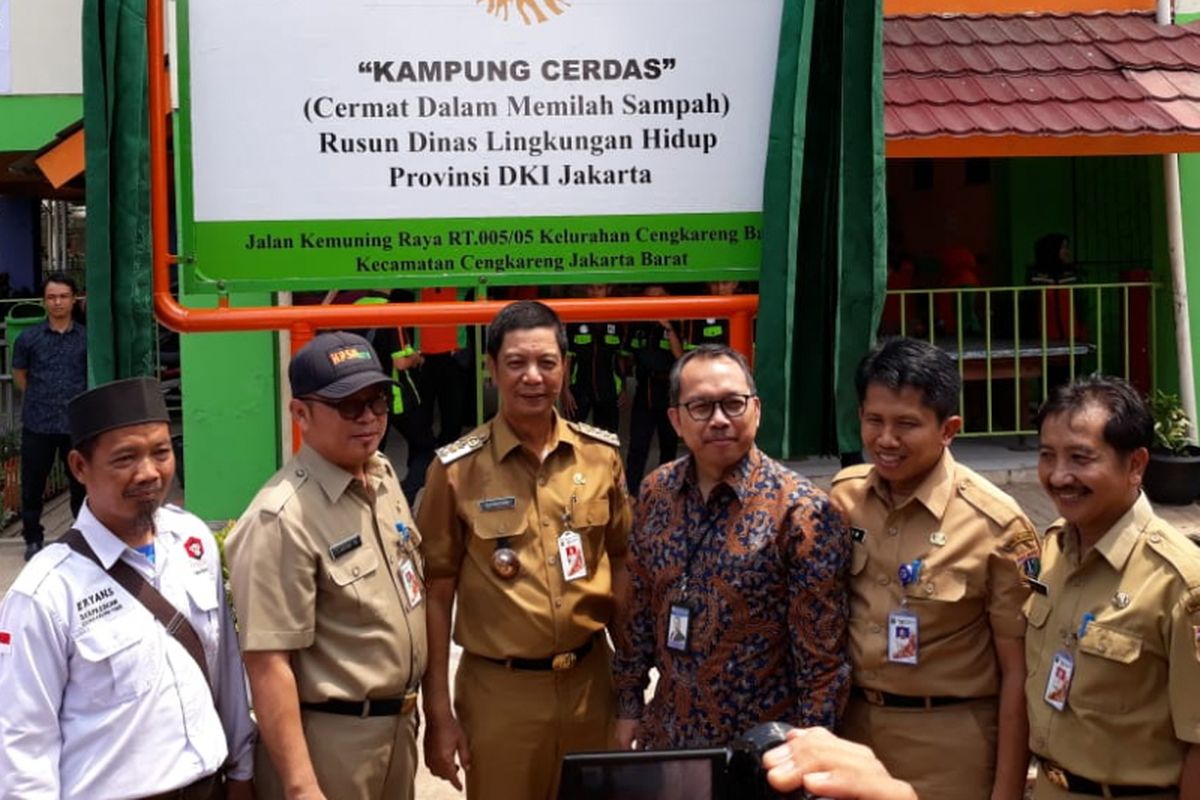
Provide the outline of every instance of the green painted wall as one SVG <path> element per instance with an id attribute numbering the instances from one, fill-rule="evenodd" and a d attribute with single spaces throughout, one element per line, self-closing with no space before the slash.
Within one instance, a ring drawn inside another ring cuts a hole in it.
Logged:
<path id="1" fill-rule="evenodd" d="M 1171 390 L 1178 385 L 1166 239 L 1162 167 L 1161 158 L 1151 157 L 1021 158 L 996 161 L 1002 165 L 997 183 L 997 211 L 998 253 L 1010 264 L 1013 284 L 1026 284 L 1037 238 L 1054 231 L 1069 236 L 1073 259 L 1086 266 L 1088 282 L 1114 282 L 1122 280 L 1122 273 L 1131 269 L 1147 269 L 1162 287 L 1155 296 L 1154 340 L 1157 359 L 1153 372 L 1157 386 Z M 1103 337 L 1106 346 L 1104 371 L 1117 372 L 1120 366 L 1111 359 L 1120 354 L 1123 313 L 1115 295 L 1101 296 Z M 1097 301 L 1091 296 L 1081 299 L 1077 312 L 1090 319 Z M 1195 184 L 1200 195 L 1200 164 Z"/>
<path id="2" fill-rule="evenodd" d="M 208 522 L 237 518 L 264 482 L 278 467 L 279 430 L 276 336 L 268 332 L 246 333 L 209 333 L 181 335 L 186 507 Z M 247 294 L 233 298 L 232 306 L 264 306 L 272 303 L 270 294 Z M 213 296 L 182 296 L 182 304 L 199 308 L 216 306 Z"/>
<path id="3" fill-rule="evenodd" d="M 1012 271 L 1012 280 L 1015 285 L 1023 285 L 1033 260 L 1034 244 L 1041 236 L 1053 232 L 1062 232 L 1071 235 L 1073 227 L 1072 204 L 1073 183 L 1070 159 L 1050 158 L 1041 159 L 1018 158 L 1002 160 L 1007 172 L 1008 226 L 1008 256 Z M 997 214 L 1005 213 L 1003 207 L 997 205 Z"/>
<path id="4" fill-rule="evenodd" d="M 1196 353 L 1200 352 L 1200 154 L 1180 155 L 1180 179 L 1188 296 L 1189 300 L 1189 317 L 1194 364 Z M 1179 13 L 1176 20 L 1178 24 L 1186 24 L 1200 19 L 1200 13 Z M 1163 307 L 1167 314 L 1171 314 L 1171 294 L 1165 291 L 1166 303 Z M 1165 231 L 1162 246 L 1164 263 L 1168 259 Z M 1175 359 L 1174 340 L 1172 335 L 1170 357 Z M 1173 387 L 1165 387 L 1177 391 L 1178 379 Z"/>
<path id="5" fill-rule="evenodd" d="M 83 115 L 82 95 L 0 95 L 0 148 L 0 152 L 38 150 L 52 139 L 56 133 L 81 119 Z"/>

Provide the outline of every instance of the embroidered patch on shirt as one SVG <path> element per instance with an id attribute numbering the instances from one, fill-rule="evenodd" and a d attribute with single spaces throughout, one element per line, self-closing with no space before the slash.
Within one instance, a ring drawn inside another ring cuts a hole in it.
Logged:
<path id="1" fill-rule="evenodd" d="M 11 633 L 6 631 L 0 631 L 0 655 L 6 655 L 10 653 L 11 649 Z"/>
<path id="2" fill-rule="evenodd" d="M 202 540 L 197 537 L 191 537 L 184 543 L 184 548 L 192 559 L 201 559 L 204 555 L 204 548 Z"/>
<path id="3" fill-rule="evenodd" d="M 1020 560 L 1020 565 L 1022 570 L 1026 577 L 1036 580 L 1040 577 L 1040 558 L 1036 556 L 1031 556 Z"/>

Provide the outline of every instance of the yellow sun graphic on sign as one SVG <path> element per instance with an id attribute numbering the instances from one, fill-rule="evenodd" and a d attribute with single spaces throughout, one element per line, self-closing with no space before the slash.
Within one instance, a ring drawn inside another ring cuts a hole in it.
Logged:
<path id="1" fill-rule="evenodd" d="M 477 5 L 486 3 L 487 13 L 507 22 L 510 15 L 510 6 L 515 6 L 524 24 L 543 23 L 555 16 L 561 15 L 565 7 L 569 7 L 570 3 L 565 0 L 476 0 Z"/>

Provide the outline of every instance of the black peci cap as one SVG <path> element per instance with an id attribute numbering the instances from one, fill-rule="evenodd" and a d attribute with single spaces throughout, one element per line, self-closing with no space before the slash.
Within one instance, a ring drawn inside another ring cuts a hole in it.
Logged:
<path id="1" fill-rule="evenodd" d="M 302 348 L 292 359 L 288 371 L 292 394 L 296 398 L 313 395 L 335 400 L 345 398 L 368 386 L 394 382 L 384 372 L 371 344 L 361 336 L 341 331 L 320 334 Z"/>
<path id="2" fill-rule="evenodd" d="M 169 423 L 170 419 L 163 397 L 160 383 L 154 378 L 140 377 L 111 382 L 81 393 L 69 401 L 67 410 L 72 448 L 100 434 L 113 429 L 152 422 Z"/>

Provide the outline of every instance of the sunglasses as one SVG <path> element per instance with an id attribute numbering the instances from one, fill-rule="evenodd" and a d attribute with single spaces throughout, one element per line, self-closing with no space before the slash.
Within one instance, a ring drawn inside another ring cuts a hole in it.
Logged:
<path id="1" fill-rule="evenodd" d="M 308 396 L 301 399 L 322 404 L 335 410 L 343 420 L 352 421 L 359 419 L 367 408 L 376 416 L 382 416 L 388 413 L 391 398 L 389 393 L 379 393 L 372 397 L 366 398 L 358 398 L 352 397 L 339 400 L 330 400 L 316 396 Z"/>

